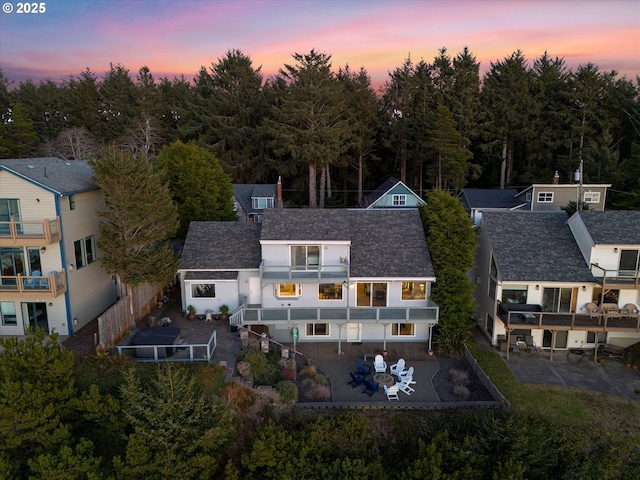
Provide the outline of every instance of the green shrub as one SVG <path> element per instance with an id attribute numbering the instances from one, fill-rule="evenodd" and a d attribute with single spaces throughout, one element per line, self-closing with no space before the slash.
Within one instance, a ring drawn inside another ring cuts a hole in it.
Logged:
<path id="1" fill-rule="evenodd" d="M 449 373 L 451 377 L 451 382 L 457 385 L 465 386 L 469 384 L 469 376 L 468 372 L 463 370 L 451 369 Z"/>
<path id="2" fill-rule="evenodd" d="M 292 382 L 288 381 L 281 381 L 276 385 L 276 389 L 280 395 L 281 401 L 286 404 L 295 404 L 298 399 L 298 389 L 296 385 Z"/>

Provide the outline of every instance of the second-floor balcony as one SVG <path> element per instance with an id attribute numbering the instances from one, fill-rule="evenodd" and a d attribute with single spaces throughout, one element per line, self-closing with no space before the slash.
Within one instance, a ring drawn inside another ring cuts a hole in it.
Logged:
<path id="1" fill-rule="evenodd" d="M 53 219 L 47 219 L 40 221 L 16 221 L 0 222 L 0 245 L 5 246 L 46 246 L 61 240 L 60 217 Z"/>
<path id="2" fill-rule="evenodd" d="M 603 268 L 595 264 L 591 264 L 591 271 L 596 281 L 604 287 L 624 289 L 640 289 L 640 270 L 615 270 Z"/>
<path id="3" fill-rule="evenodd" d="M 231 317 L 231 324 L 239 325 L 269 323 L 280 323 L 288 325 L 296 323 L 427 323 L 434 324 L 438 323 L 439 307 L 429 299 L 427 307 L 344 307 L 322 308 L 318 307 L 280 308 L 264 308 L 252 305 L 245 305 L 239 308 Z"/>
<path id="4" fill-rule="evenodd" d="M 54 298 L 66 292 L 66 276 L 64 270 L 57 272 L 51 272 L 45 275 L 35 276 L 0 276 L 0 292 L 3 298 L 8 298 L 11 296 L 18 296 L 27 299 L 50 298 Z"/>
<path id="5" fill-rule="evenodd" d="M 274 265 L 268 264 L 263 260 L 260 265 L 260 270 L 261 280 L 266 280 L 275 283 L 306 283 L 347 281 L 349 277 L 349 266 L 347 262 L 335 265 L 300 266 L 290 265 Z"/>

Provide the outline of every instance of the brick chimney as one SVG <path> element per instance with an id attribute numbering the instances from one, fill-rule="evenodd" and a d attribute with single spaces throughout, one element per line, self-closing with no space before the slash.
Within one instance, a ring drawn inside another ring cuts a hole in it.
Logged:
<path id="1" fill-rule="evenodd" d="M 552 180 L 552 184 L 556 185 L 559 184 L 559 175 L 557 170 L 556 169 L 554 176 Z"/>
<path id="2" fill-rule="evenodd" d="M 283 208 L 282 187 L 282 185 L 281 176 L 278 177 L 277 188 L 277 208 Z"/>

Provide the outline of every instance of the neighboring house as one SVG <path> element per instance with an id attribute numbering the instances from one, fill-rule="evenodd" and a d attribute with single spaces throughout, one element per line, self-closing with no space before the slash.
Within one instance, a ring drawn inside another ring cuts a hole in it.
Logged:
<path id="1" fill-rule="evenodd" d="M 486 334 L 495 346 L 502 337 L 507 345 L 512 338 L 523 339 L 530 334 L 536 346 L 547 349 L 564 349 L 572 347 L 594 348 L 598 343 L 607 342 L 625 346 L 640 340 L 640 326 L 637 319 L 619 313 L 626 303 L 638 304 L 640 300 L 640 289 L 638 281 L 638 252 L 640 248 L 640 212 L 576 212 L 569 221 L 565 212 L 532 212 L 528 211 L 490 212 L 483 213 L 479 237 L 479 246 L 476 257 L 476 268 L 471 272 L 477 283 L 475 294 L 478 307 L 478 320 Z M 603 276 L 598 267 L 590 266 L 595 251 L 600 257 L 600 263 L 606 260 L 606 268 L 618 269 L 622 250 L 635 251 L 635 256 L 625 253 L 623 266 L 629 266 L 624 285 L 612 280 L 603 287 Z M 615 303 L 615 314 L 593 314 L 586 306 L 592 304 Z M 622 223 L 629 233 L 623 237 L 632 243 L 616 242 L 624 238 L 616 232 Z M 605 238 L 611 239 L 608 243 L 596 245 Z M 608 214 L 613 214 L 610 223 L 605 220 Z"/>
<path id="2" fill-rule="evenodd" d="M 392 209 L 415 208 L 426 203 L 422 199 L 401 181 L 395 178 L 391 177 L 382 184 L 365 198 L 360 206 L 369 209 Z"/>
<path id="3" fill-rule="evenodd" d="M 64 161 L 57 158 L 0 159 L 0 253 L 2 265 L 0 288 L 0 335 L 16 336 L 23 335 L 36 326 L 42 327 L 46 332 L 70 335 L 93 319 L 116 301 L 116 289 L 112 278 L 97 261 L 99 254 L 95 243 L 99 234 L 99 219 L 95 212 L 104 207 L 102 192 L 92 179 L 92 170 L 86 161 Z"/>
<path id="4" fill-rule="evenodd" d="M 430 341 L 432 328 L 438 322 L 438 307 L 430 299 L 431 286 L 435 278 L 418 210 L 389 211 L 385 210 L 309 209 L 268 209 L 261 224 L 246 224 L 230 222 L 192 222 L 185 243 L 180 271 L 183 308 L 193 304 L 199 312 L 218 312 L 221 305 L 228 305 L 233 313 L 230 320 L 232 324 L 266 328 L 273 339 L 282 342 L 328 341 L 339 342 Z"/>
<path id="5" fill-rule="evenodd" d="M 459 198 L 469 216 L 473 220 L 476 227 L 480 225 L 483 211 L 506 211 L 515 210 L 523 206 L 522 202 L 517 198 L 518 193 L 518 189 L 492 189 L 470 188 L 466 188 L 461 191 Z"/>
<path id="6" fill-rule="evenodd" d="M 589 210 L 601 211 L 605 209 L 606 197 L 607 190 L 612 184 L 582 184 L 578 183 L 568 184 L 560 184 L 557 171 L 551 184 L 534 184 L 515 195 L 519 203 L 523 205 L 522 209 L 526 210 L 545 211 L 556 211 L 560 210 L 571 202 L 577 203 L 579 197 L 581 204 L 588 205 Z"/>
<path id="7" fill-rule="evenodd" d="M 255 184 L 233 184 L 233 195 L 234 209 L 237 213 L 239 222 L 261 222 L 264 214 L 264 210 L 268 208 L 282 208 L 283 206 L 281 181 L 279 180 L 277 184 L 267 184 L 263 185 Z"/>

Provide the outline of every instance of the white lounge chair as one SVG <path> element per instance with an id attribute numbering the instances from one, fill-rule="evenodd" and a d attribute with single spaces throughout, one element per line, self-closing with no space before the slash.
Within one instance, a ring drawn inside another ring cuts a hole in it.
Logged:
<path id="1" fill-rule="evenodd" d="M 404 371 L 405 365 L 405 360 L 403 359 L 399 359 L 397 363 L 390 366 L 390 374 L 397 376 L 398 376 Z"/>
<path id="2" fill-rule="evenodd" d="M 398 388 L 397 383 L 396 385 L 389 387 L 385 385 L 384 384 L 384 389 L 388 399 L 388 401 L 395 400 L 400 400 L 398 394 L 399 389 Z"/>
<path id="3" fill-rule="evenodd" d="M 401 373 L 399 376 L 400 381 L 403 382 L 410 381 L 413 377 L 414 371 L 414 367 L 408 367 L 410 368 L 406 371 Z"/>
<path id="4" fill-rule="evenodd" d="M 415 388 L 414 390 L 408 383 L 402 382 L 400 382 L 395 384 L 395 388 L 396 386 L 400 392 L 401 391 L 406 394 L 409 395 L 413 392 L 415 392 Z M 411 382 L 414 383 L 416 382 Z"/>
<path id="5" fill-rule="evenodd" d="M 385 361 L 384 360 L 382 355 L 379 354 L 375 356 L 374 364 L 374 368 L 376 373 L 386 373 L 387 365 Z"/>

